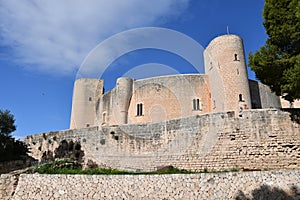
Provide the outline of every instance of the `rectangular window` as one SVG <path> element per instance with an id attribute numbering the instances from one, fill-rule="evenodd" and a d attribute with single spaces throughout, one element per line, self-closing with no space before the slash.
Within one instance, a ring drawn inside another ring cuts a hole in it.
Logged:
<path id="1" fill-rule="evenodd" d="M 104 111 L 102 118 L 102 123 L 106 123 L 106 113 Z"/>
<path id="2" fill-rule="evenodd" d="M 196 99 L 193 99 L 193 110 L 196 110 Z"/>
<path id="3" fill-rule="evenodd" d="M 198 99 L 193 99 L 193 110 L 202 110 L 202 108 L 201 101 Z"/>
<path id="4" fill-rule="evenodd" d="M 139 104 L 137 104 L 137 116 L 142 116 L 143 114 L 143 104 L 141 103 Z"/>

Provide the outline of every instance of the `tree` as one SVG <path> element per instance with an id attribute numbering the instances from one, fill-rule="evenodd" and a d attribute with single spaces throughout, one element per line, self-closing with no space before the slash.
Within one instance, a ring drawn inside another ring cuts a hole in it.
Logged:
<path id="1" fill-rule="evenodd" d="M 7 136 L 11 133 L 16 130 L 16 126 L 14 125 L 15 121 L 14 116 L 7 110 L 4 111 L 0 110 L 0 134 L 3 135 Z"/>
<path id="2" fill-rule="evenodd" d="M 0 109 L 0 162 L 20 159 L 23 157 L 21 156 L 26 156 L 28 152 L 28 149 L 26 145 L 22 142 L 14 139 L 11 135 L 12 132 L 16 130 L 16 126 L 14 125 L 15 121 L 14 117 L 8 110 L 4 110 L 4 111 Z"/>
<path id="3" fill-rule="evenodd" d="M 253 54 L 249 53 L 249 67 L 256 73 L 256 77 L 263 83 L 267 85 L 278 95 L 282 95 L 287 100 L 291 102 L 300 98 L 300 0 L 265 0 L 265 3 L 263 13 L 264 20 L 263 24 L 266 30 L 268 37 L 266 41 L 266 44 Z"/>

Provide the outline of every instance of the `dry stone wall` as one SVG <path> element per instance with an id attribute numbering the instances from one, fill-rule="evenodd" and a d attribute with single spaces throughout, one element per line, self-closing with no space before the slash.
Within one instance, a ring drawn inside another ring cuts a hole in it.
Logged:
<path id="1" fill-rule="evenodd" d="M 1 174 L 0 179 L 0 199 L 2 200 L 6 200 L 11 199 L 11 198 L 13 195 L 16 187 L 18 183 L 18 176 L 14 176 L 9 174 Z"/>
<path id="2" fill-rule="evenodd" d="M 207 169 L 210 170 L 226 170 L 234 168 L 248 170 L 279 169 L 294 169 L 300 167 L 300 128 L 298 123 L 291 121 L 289 113 L 274 109 L 268 109 L 264 110 L 253 110 L 245 111 L 242 118 L 235 118 L 233 112 L 215 113 L 202 115 L 198 115 L 156 123 L 114 126 L 93 127 L 89 128 L 54 132 L 29 136 L 25 140 L 31 147 L 32 155 L 36 158 L 40 158 L 45 152 L 50 151 L 54 152 L 60 141 L 64 140 L 76 142 L 80 142 L 84 155 L 85 161 L 92 160 L 101 166 L 136 171 L 152 171 L 163 166 L 172 165 L 178 168 L 196 171 Z"/>
<path id="3" fill-rule="evenodd" d="M 181 199 L 247 199 L 300 199 L 300 170 L 283 170 L 281 171 L 243 172 L 239 173 L 220 173 L 198 174 L 183 174 L 161 175 L 55 175 L 23 174 L 21 175 L 16 189 L 12 199 L 18 200 L 25 199 L 85 199 Z M 1 176 L 0 183 L 2 183 L 4 176 Z M 0 190 L 2 196 L 3 190 Z"/>

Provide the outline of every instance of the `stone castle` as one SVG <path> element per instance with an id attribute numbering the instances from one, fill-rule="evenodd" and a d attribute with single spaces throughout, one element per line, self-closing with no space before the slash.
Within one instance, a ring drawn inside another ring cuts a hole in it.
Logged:
<path id="1" fill-rule="evenodd" d="M 277 169 L 292 169 L 300 167 L 300 131 L 299 120 L 296 115 L 277 109 L 281 107 L 279 97 L 273 94 L 268 87 L 255 81 L 248 80 L 242 39 L 235 35 L 223 35 L 212 40 L 204 52 L 205 74 L 185 74 L 156 77 L 139 80 L 135 80 L 128 78 L 119 78 L 115 88 L 103 94 L 103 80 L 95 79 L 79 79 L 75 81 L 70 129 L 27 136 L 25 141 L 31 149 L 32 156 L 40 160 L 59 158 L 62 149 L 75 151 L 65 153 L 78 157 L 83 157 L 84 162 L 92 161 L 100 166 L 135 171 L 152 171 L 164 166 L 171 165 L 178 168 L 195 171 L 204 170 L 226 170 L 234 168 L 248 170 Z"/>
<path id="2" fill-rule="evenodd" d="M 235 111 L 236 115 L 245 109 L 258 108 L 281 108 L 280 99 L 270 91 L 268 87 L 255 81 L 248 80 L 243 43 L 241 37 L 234 35 L 223 35 L 212 40 L 204 52 L 205 70 L 206 74 L 184 74 L 156 77 L 138 80 L 122 77 L 117 80 L 116 87 L 103 95 L 103 80 L 95 79 L 79 79 L 75 81 L 73 100 L 70 129 L 82 128 L 92 126 L 135 124 L 157 122 L 200 114 L 228 111 Z"/>

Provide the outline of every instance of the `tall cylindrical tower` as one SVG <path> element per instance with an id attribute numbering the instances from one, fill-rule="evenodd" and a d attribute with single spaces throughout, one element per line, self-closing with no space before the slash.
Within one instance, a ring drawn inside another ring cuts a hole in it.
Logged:
<path id="1" fill-rule="evenodd" d="M 72 104 L 72 109 L 70 125 L 70 129 L 85 128 L 83 127 L 95 126 L 95 105 L 97 93 L 98 90 L 99 92 L 99 88 L 103 89 L 103 80 L 95 79 L 89 79 L 83 78 L 75 81 L 74 86 Z"/>
<path id="2" fill-rule="evenodd" d="M 211 88 L 211 92 L 213 111 L 215 112 L 232 110 L 238 113 L 240 109 L 247 109 L 251 107 L 251 103 L 249 85 L 244 52 L 244 48 L 242 40 L 239 36 L 235 35 L 223 35 L 212 40 L 204 52 L 205 68 L 206 73 L 209 77 Z"/>
<path id="3" fill-rule="evenodd" d="M 127 124 L 128 120 L 128 110 L 132 94 L 133 86 L 133 79 L 125 77 L 122 77 L 117 79 L 116 88 L 116 99 L 117 105 L 115 108 L 115 112 L 117 123 L 118 124 Z"/>

